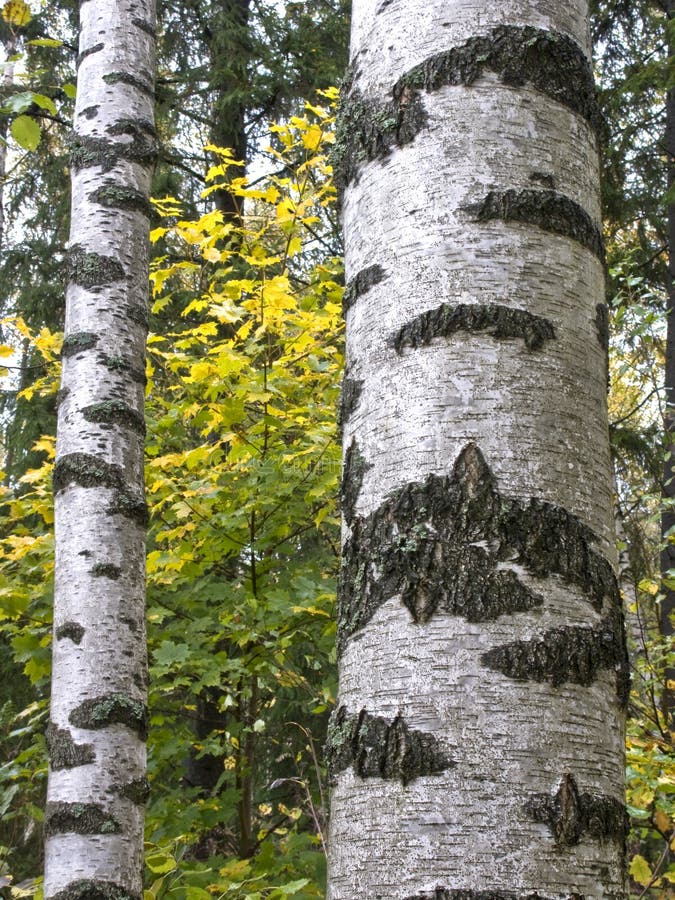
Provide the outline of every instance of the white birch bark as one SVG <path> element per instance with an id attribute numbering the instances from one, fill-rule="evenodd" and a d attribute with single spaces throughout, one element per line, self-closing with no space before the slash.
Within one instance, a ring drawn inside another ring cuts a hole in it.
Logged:
<path id="1" fill-rule="evenodd" d="M 80 6 L 80 53 L 72 154 L 72 218 L 69 245 L 70 260 L 54 480 L 56 515 L 56 562 L 51 720 L 48 733 L 50 764 L 45 831 L 45 897 L 60 900 L 138 900 L 142 895 L 143 807 L 146 792 L 145 749 L 147 674 L 144 613 L 146 503 L 144 498 L 143 455 L 144 356 L 147 327 L 149 192 L 156 147 L 153 123 L 155 0 L 84 0 Z"/>
<path id="2" fill-rule="evenodd" d="M 332 790 L 329 847 L 329 899 L 495 900 L 623 897 L 624 888 L 623 731 L 627 668 L 616 566 L 606 404 L 607 367 L 597 139 L 586 0 L 354 0 L 351 74 L 336 151 L 346 249 L 347 371 L 344 396 L 344 562 L 339 607 L 339 701 L 327 741 Z"/>

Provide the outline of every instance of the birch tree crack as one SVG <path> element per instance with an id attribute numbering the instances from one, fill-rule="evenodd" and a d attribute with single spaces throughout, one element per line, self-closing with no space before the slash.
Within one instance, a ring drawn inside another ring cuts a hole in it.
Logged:
<path id="1" fill-rule="evenodd" d="M 492 191 L 479 203 L 464 208 L 477 222 L 502 221 L 535 226 L 549 233 L 568 238 L 577 242 L 594 254 L 604 265 L 605 259 L 604 239 L 600 229 L 581 205 L 554 190 L 528 189 L 519 190 L 510 189 L 503 191 Z"/>
<path id="2" fill-rule="evenodd" d="M 326 756 L 331 779 L 351 766 L 360 778 L 379 778 L 387 780 L 400 780 L 404 786 L 419 777 L 439 774 L 454 766 L 454 762 L 433 734 L 410 729 L 400 714 L 392 720 L 369 714 L 365 709 L 358 713 L 350 713 L 343 705 L 334 713 L 329 724 L 326 748 Z"/>
<path id="3" fill-rule="evenodd" d="M 549 320 L 525 311 L 497 304 L 445 304 L 423 313 L 401 327 L 390 341 L 398 354 L 406 347 L 413 348 L 430 344 L 436 337 L 448 338 L 458 333 L 486 333 L 498 340 L 522 339 L 528 350 L 537 350 L 542 348 L 546 341 L 554 340 L 556 336 L 554 327 Z"/>
<path id="4" fill-rule="evenodd" d="M 533 820 L 547 825 L 551 832 L 556 843 L 561 846 L 573 846 L 583 839 L 600 840 L 613 840 L 623 844 L 626 838 L 628 826 L 628 818 L 624 803 L 618 799 L 591 792 L 580 792 L 573 776 L 567 773 L 563 777 L 557 791 L 552 795 L 540 794 L 530 798 L 525 807 L 526 811 Z"/>
<path id="5" fill-rule="evenodd" d="M 414 482 L 393 493 L 372 515 L 354 518 L 344 547 L 338 605 L 338 646 L 343 649 L 349 637 L 369 622 L 377 608 L 398 594 L 415 623 L 426 622 L 439 612 L 459 616 L 471 622 L 489 621 L 542 606 L 545 597 L 523 584 L 512 570 L 499 569 L 497 563 L 508 560 L 524 567 L 533 577 L 545 578 L 554 574 L 581 589 L 594 609 L 601 610 L 606 599 L 613 610 L 621 602 L 616 578 L 610 563 L 593 546 L 597 538 L 580 520 L 563 509 L 536 499 L 525 502 L 501 496 L 488 466 L 476 444 L 466 445 L 449 476 L 430 475 L 422 482 Z"/>
<path id="6" fill-rule="evenodd" d="M 386 159 L 394 146 L 400 147 L 412 142 L 419 132 L 429 125 L 420 92 L 434 92 L 445 86 L 460 85 L 471 86 L 487 71 L 494 72 L 505 85 L 519 87 L 528 84 L 585 119 L 595 131 L 602 131 L 604 122 L 597 101 L 591 66 L 581 46 L 567 35 L 527 26 L 501 25 L 484 35 L 470 38 L 463 44 L 433 55 L 404 74 L 393 86 L 391 99 L 371 98 L 349 84 L 358 75 L 353 70 L 343 90 L 345 96 L 339 117 L 334 154 L 335 181 L 340 193 L 356 178 L 364 162 Z"/>

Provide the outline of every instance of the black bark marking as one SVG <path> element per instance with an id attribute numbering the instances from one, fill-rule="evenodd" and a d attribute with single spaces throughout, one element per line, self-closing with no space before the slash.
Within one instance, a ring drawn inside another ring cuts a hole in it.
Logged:
<path id="1" fill-rule="evenodd" d="M 520 582 L 513 570 L 497 568 L 500 562 L 513 561 L 540 579 L 557 573 L 565 582 L 581 588 L 597 611 L 609 597 L 612 608 L 620 609 L 620 593 L 611 564 L 591 546 L 597 540 L 592 531 L 566 510 L 539 500 L 521 501 L 502 496 L 480 450 L 471 443 L 460 454 L 449 476 L 429 475 L 424 482 L 408 484 L 388 497 L 381 507 L 366 517 L 355 517 L 344 548 L 338 604 L 338 646 L 342 648 L 349 637 L 369 622 L 376 610 L 397 593 L 416 623 L 427 621 L 438 611 L 460 616 L 471 622 L 489 621 L 542 605 L 543 597 Z"/>
<path id="2" fill-rule="evenodd" d="M 614 840 L 624 843 L 628 827 L 628 818 L 624 803 L 612 797 L 586 792 L 580 792 L 573 776 L 567 773 L 563 777 L 556 793 L 552 795 L 546 794 L 536 794 L 525 804 L 525 810 L 534 821 L 547 825 L 551 831 L 556 843 L 561 846 L 573 846 L 585 837 L 594 840 Z"/>
<path id="3" fill-rule="evenodd" d="M 120 785 L 113 785 L 112 790 L 120 796 L 131 801 L 135 804 L 141 806 L 145 804 L 150 794 L 150 785 L 146 777 L 141 777 Z"/>
<path id="4" fill-rule="evenodd" d="M 89 200 L 97 203 L 107 208 L 131 210 L 140 212 L 150 220 L 152 213 L 152 205 L 145 195 L 134 188 L 111 181 L 108 181 L 89 195 Z"/>
<path id="5" fill-rule="evenodd" d="M 103 577 L 113 580 L 117 580 L 121 577 L 122 571 L 119 566 L 109 563 L 96 563 L 90 571 L 91 576 L 96 578 Z"/>
<path id="6" fill-rule="evenodd" d="M 358 89 L 350 89 L 348 76 L 343 91 L 345 96 L 339 114 L 333 162 L 336 184 L 340 193 L 356 177 L 362 164 L 375 159 L 386 159 L 393 147 L 409 144 L 427 124 L 428 118 L 422 102 L 421 91 L 434 92 L 445 86 L 458 85 L 471 86 L 487 71 L 493 71 L 505 85 L 518 87 L 528 84 L 584 118 L 596 132 L 604 131 L 604 122 L 597 100 L 591 64 L 581 47 L 569 36 L 527 26 L 523 27 L 503 25 L 494 29 L 487 35 L 470 38 L 462 45 L 434 55 L 402 76 L 394 86 L 391 100 L 365 98 Z"/>
<path id="7" fill-rule="evenodd" d="M 500 340 L 522 339 L 529 350 L 539 350 L 546 341 L 556 339 L 555 328 L 549 320 L 525 311 L 497 304 L 453 305 L 445 303 L 438 307 L 421 314 L 403 326 L 392 339 L 392 344 L 398 354 L 406 347 L 414 348 L 431 343 L 434 338 L 451 336 L 459 332 L 478 333 L 487 333 Z"/>
<path id="8" fill-rule="evenodd" d="M 54 895 L 50 900 L 141 900 L 141 894 L 132 893 L 116 883 L 106 881 L 86 880 L 78 880 L 72 882 L 63 890 Z"/>
<path id="9" fill-rule="evenodd" d="M 65 337 L 62 345 L 61 354 L 62 358 L 68 358 L 78 353 L 95 347 L 99 340 L 99 336 L 95 334 L 86 332 L 78 332 L 69 334 Z"/>
<path id="10" fill-rule="evenodd" d="M 149 76 L 146 78 L 140 78 L 136 75 L 127 72 L 115 71 L 102 76 L 103 80 L 110 85 L 122 83 L 134 87 L 141 92 L 154 99 L 155 95 L 155 90 L 152 78 Z"/>
<path id="11" fill-rule="evenodd" d="M 158 150 L 155 127 L 151 123 L 142 119 L 123 119 L 106 129 L 111 136 L 125 135 L 131 137 L 130 141 L 113 141 L 107 138 L 96 137 L 74 134 L 70 136 L 70 154 L 71 164 L 74 169 L 80 169 L 92 166 L 100 166 L 104 172 L 110 172 L 120 160 L 132 161 L 144 166 L 153 166 L 156 159 Z"/>
<path id="12" fill-rule="evenodd" d="M 88 56 L 99 52 L 104 49 L 104 43 L 98 43 L 86 49 L 78 54 L 76 62 L 76 67 L 79 68 L 83 60 Z"/>
<path id="13" fill-rule="evenodd" d="M 94 119 L 98 114 L 100 107 L 99 105 L 92 105 L 82 110 L 79 114 L 80 115 L 89 120 Z"/>
<path id="14" fill-rule="evenodd" d="M 145 417 L 123 401 L 114 399 L 90 405 L 82 409 L 83 417 L 89 422 L 107 425 L 117 425 L 130 430 L 142 436 L 146 434 Z"/>
<path id="15" fill-rule="evenodd" d="M 354 439 L 345 453 L 340 493 L 341 508 L 345 519 L 348 524 L 352 522 L 354 511 L 363 482 L 365 472 L 372 468 L 371 464 L 367 463 Z"/>
<path id="16" fill-rule="evenodd" d="M 114 724 L 122 724 L 135 731 L 143 741 L 147 737 L 148 715 L 147 707 L 142 702 L 122 694 L 113 694 L 84 701 L 70 713 L 69 720 L 71 724 L 84 729 L 98 730 Z"/>
<path id="17" fill-rule="evenodd" d="M 68 638 L 78 645 L 80 644 L 85 632 L 84 627 L 78 623 L 71 621 L 69 621 L 56 628 L 55 632 L 57 640 Z"/>
<path id="18" fill-rule="evenodd" d="M 358 405 L 363 391 L 364 381 L 350 378 L 345 376 L 342 383 L 340 398 L 340 404 L 338 414 L 338 425 L 341 429 L 346 424 Z"/>
<path id="19" fill-rule="evenodd" d="M 147 331 L 149 327 L 149 315 L 146 307 L 136 304 L 131 304 L 125 307 L 124 313 L 128 319 L 141 326 Z"/>
<path id="20" fill-rule="evenodd" d="M 333 714 L 329 723 L 326 750 L 329 772 L 332 779 L 351 765 L 361 778 L 376 777 L 391 780 L 399 780 L 405 785 L 420 776 L 439 774 L 455 765 L 433 734 L 410 729 L 400 715 L 392 720 L 371 715 L 364 710 L 357 714 L 350 714 L 343 705 Z"/>
<path id="21" fill-rule="evenodd" d="M 405 900 L 586 900 L 585 895 L 574 893 L 567 894 L 563 899 L 559 894 L 554 898 L 549 895 L 543 895 L 536 892 L 524 893 L 500 890 L 492 890 L 480 891 L 460 889 L 447 889 L 438 886 L 434 891 L 421 893 L 405 898 Z M 617 895 L 608 895 L 605 900 L 624 900 L 624 898 Z"/>
<path id="22" fill-rule="evenodd" d="M 63 387 L 58 389 L 56 396 L 56 404 L 57 410 L 66 399 L 71 393 L 71 389 L 67 387 Z"/>
<path id="23" fill-rule="evenodd" d="M 132 24 L 139 28 L 153 38 L 156 38 L 156 29 L 153 23 L 147 21 L 139 17 L 133 17 L 131 20 Z"/>
<path id="24" fill-rule="evenodd" d="M 553 190 L 533 189 L 511 189 L 504 191 L 491 191 L 481 203 L 464 208 L 477 222 L 502 221 L 506 223 L 511 222 L 538 227 L 546 232 L 574 240 L 594 254 L 604 265 L 605 259 L 605 250 L 602 232 L 589 215 L 580 205 L 568 197 Z"/>
<path id="25" fill-rule="evenodd" d="M 120 824 L 98 804 L 84 803 L 48 802 L 46 806 L 45 821 L 45 832 L 47 836 L 66 833 L 89 834 L 112 834 L 121 832 Z"/>
<path id="26" fill-rule="evenodd" d="M 139 368 L 135 368 L 132 363 L 121 356 L 111 356 L 101 353 L 98 357 L 99 363 L 112 372 L 118 372 L 127 375 L 134 382 L 143 385 L 147 384 L 147 379 L 145 370 Z"/>
<path id="27" fill-rule="evenodd" d="M 73 453 L 64 456 L 57 460 L 53 474 L 53 490 L 55 495 L 72 484 L 87 488 L 96 487 L 107 487 L 116 491 L 106 511 L 109 515 L 120 514 L 134 521 L 143 527 L 147 526 L 149 517 L 148 508 L 142 495 L 131 492 L 127 486 L 124 472 L 121 467 L 86 453 Z"/>
<path id="28" fill-rule="evenodd" d="M 568 682 L 586 686 L 592 684 L 600 670 L 614 670 L 617 675 L 617 694 L 623 707 L 627 705 L 630 686 L 629 664 L 626 650 L 622 615 L 619 607 L 615 606 L 613 613 L 605 618 L 597 627 L 571 626 L 550 629 L 543 634 L 540 640 L 514 641 L 492 649 L 482 655 L 482 663 L 487 667 L 515 680 L 522 681 L 548 682 L 556 688 Z"/>
<path id="29" fill-rule="evenodd" d="M 609 307 L 604 303 L 598 303 L 596 307 L 595 325 L 598 340 L 603 350 L 607 353 L 609 349 L 610 332 L 609 319 Z"/>
<path id="30" fill-rule="evenodd" d="M 99 254 L 87 252 L 81 245 L 75 245 L 70 248 L 68 255 L 68 280 L 87 289 L 96 288 L 123 280 L 125 276 L 124 268 L 117 259 Z"/>
<path id="31" fill-rule="evenodd" d="M 349 281 L 345 288 L 343 296 L 343 315 L 355 304 L 359 297 L 363 295 L 375 285 L 384 281 L 388 276 L 382 266 L 376 264 L 360 270 L 354 278 Z"/>
<path id="32" fill-rule="evenodd" d="M 69 730 L 59 728 L 55 723 L 50 722 L 46 730 L 46 740 L 49 753 L 50 766 L 54 770 L 77 767 L 95 762 L 96 757 L 93 745 L 89 744 L 76 744 Z"/>

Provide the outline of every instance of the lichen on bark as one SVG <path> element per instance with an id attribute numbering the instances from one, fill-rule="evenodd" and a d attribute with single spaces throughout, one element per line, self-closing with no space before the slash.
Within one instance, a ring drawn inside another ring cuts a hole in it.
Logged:
<path id="1" fill-rule="evenodd" d="M 141 894 L 130 892 L 123 887 L 113 882 L 82 879 L 69 883 L 66 888 L 52 896 L 51 900 L 141 900 Z"/>
<path id="2" fill-rule="evenodd" d="M 124 268 L 117 259 L 92 252 L 87 252 L 82 246 L 74 245 L 68 251 L 68 280 L 87 289 L 95 288 L 123 280 L 125 276 Z"/>
<path id="3" fill-rule="evenodd" d="M 121 724 L 125 725 L 137 733 L 144 741 L 147 736 L 148 714 L 146 704 L 120 693 L 89 699 L 84 701 L 70 713 L 69 720 L 71 724 L 81 728 L 96 730 L 115 724 Z"/>
<path id="4" fill-rule="evenodd" d="M 600 670 L 615 670 L 617 677 L 617 694 L 623 707 L 627 706 L 630 683 L 630 671 L 625 642 L 622 614 L 619 607 L 615 603 L 613 612 L 602 620 L 598 626 L 571 626 L 549 629 L 537 640 L 513 641 L 494 648 L 483 654 L 482 661 L 487 668 L 519 681 L 547 682 L 557 687 L 567 683 L 573 683 L 585 686 L 592 684 Z"/>
<path id="5" fill-rule="evenodd" d="M 145 77 L 139 77 L 132 73 L 119 71 L 115 71 L 102 75 L 103 79 L 107 84 L 112 85 L 121 83 L 130 85 L 154 99 L 155 91 L 152 78 L 149 74 Z"/>
<path id="6" fill-rule="evenodd" d="M 141 806 L 145 804 L 150 794 L 150 784 L 146 777 L 141 777 L 122 784 L 113 785 L 112 790 L 120 796 L 131 801 L 135 804 Z"/>
<path id="7" fill-rule="evenodd" d="M 590 792 L 580 792 L 573 776 L 565 772 L 556 793 L 552 794 L 537 794 L 530 798 L 525 806 L 525 810 L 532 819 L 548 826 L 556 843 L 561 846 L 573 846 L 583 839 L 600 840 L 613 839 L 623 844 L 627 835 L 628 819 L 624 802 L 614 798 Z"/>
<path id="8" fill-rule="evenodd" d="M 61 456 L 55 463 L 53 474 L 53 489 L 55 494 L 72 484 L 76 484 L 83 487 L 94 487 L 103 486 L 111 488 L 120 488 L 124 486 L 125 480 L 124 472 L 122 468 L 90 454 L 82 453 L 72 453 Z"/>
<path id="9" fill-rule="evenodd" d="M 368 714 L 364 708 L 360 713 L 350 713 L 343 705 L 334 712 L 329 723 L 326 747 L 326 757 L 330 775 L 333 780 L 338 774 L 351 766 L 361 778 L 374 777 L 391 780 L 399 780 L 405 785 L 419 777 L 439 774 L 456 765 L 433 734 L 410 729 L 400 715 L 392 720 Z"/>
<path id="10" fill-rule="evenodd" d="M 348 283 L 345 288 L 343 295 L 343 315 L 355 304 L 358 299 L 375 285 L 381 283 L 388 277 L 386 272 L 381 265 L 376 264 L 367 267 L 359 271 Z"/>
<path id="11" fill-rule="evenodd" d="M 429 344 L 434 338 L 451 336 L 459 332 L 474 333 L 487 333 L 499 340 L 522 339 L 529 350 L 539 350 L 546 341 L 556 339 L 555 328 L 549 320 L 525 311 L 497 304 L 461 304 L 453 305 L 445 303 L 416 317 L 400 328 L 391 341 L 398 354 L 406 347 L 414 348 Z"/>
<path id="12" fill-rule="evenodd" d="M 89 572 L 95 578 L 104 577 L 113 580 L 117 580 L 121 577 L 122 571 L 120 567 L 111 563 L 96 563 Z"/>
<path id="13" fill-rule="evenodd" d="M 399 595 L 415 623 L 428 621 L 437 611 L 457 615 L 471 622 L 487 621 L 540 606 L 544 597 L 521 582 L 513 571 L 498 564 L 513 561 L 538 579 L 557 574 L 567 583 L 579 587 L 597 611 L 608 598 L 611 608 L 618 608 L 620 597 L 615 574 L 608 560 L 592 546 L 596 540 L 594 533 L 564 509 L 536 499 L 521 501 L 500 495 L 496 482 L 479 449 L 471 443 L 460 454 L 449 476 L 430 475 L 422 482 L 412 482 L 390 495 L 378 509 L 366 517 L 355 517 L 344 547 L 338 604 L 338 647 L 343 648 L 347 638 L 370 621 L 375 611 L 393 596 Z"/>
<path id="14" fill-rule="evenodd" d="M 117 399 L 113 399 L 89 405 L 82 410 L 83 417 L 90 422 L 108 425 L 118 425 L 128 429 L 142 436 L 146 434 L 145 418 L 125 402 Z"/>
<path id="15" fill-rule="evenodd" d="M 113 834 L 121 832 L 120 825 L 113 816 L 105 812 L 101 805 L 93 803 L 69 803 L 56 801 L 46 803 L 45 822 L 45 832 L 47 836 L 65 833 L 90 834 Z"/>
<path id="16" fill-rule="evenodd" d="M 410 143 L 429 121 L 421 96 L 421 91 L 434 92 L 445 86 L 462 85 L 471 87 L 487 70 L 495 73 L 503 84 L 516 87 L 530 84 L 539 91 L 581 116 L 597 131 L 603 130 L 604 124 L 596 96 L 591 65 L 583 50 L 576 41 L 566 35 L 528 26 L 500 25 L 486 35 L 469 38 L 464 44 L 433 55 L 404 74 L 393 87 L 391 98 L 370 98 L 351 86 L 353 72 L 345 81 L 333 156 L 335 182 L 340 192 L 356 177 L 363 162 L 387 158 L 392 148 Z"/>
<path id="17" fill-rule="evenodd" d="M 85 630 L 83 626 L 73 621 L 69 621 L 56 628 L 55 634 L 57 640 L 68 638 L 78 645 L 80 644 L 85 632 Z"/>
<path id="18" fill-rule="evenodd" d="M 88 195 L 90 200 L 107 208 L 132 210 L 140 212 L 148 218 L 152 216 L 152 205 L 146 196 L 131 186 L 119 184 L 109 180 Z"/>
<path id="19" fill-rule="evenodd" d="M 155 163 L 158 147 L 154 126 L 144 120 L 123 119 L 105 129 L 112 136 L 124 135 L 131 137 L 130 141 L 115 141 L 108 138 L 73 134 L 70 138 L 70 160 L 74 170 L 95 166 L 100 166 L 103 172 L 110 172 L 120 160 L 126 160 L 150 167 Z"/>
<path id="20" fill-rule="evenodd" d="M 404 900 L 586 900 L 585 895 L 570 892 L 562 897 L 558 894 L 555 898 L 550 895 L 544 895 L 537 892 L 516 892 L 508 890 L 483 890 L 461 889 L 447 889 L 440 887 L 431 892 L 424 892 L 409 896 Z M 607 896 L 606 900 L 619 900 L 618 895 L 616 898 Z"/>
<path id="21" fill-rule="evenodd" d="M 89 764 L 95 762 L 96 757 L 93 745 L 89 744 L 77 744 L 68 729 L 61 729 L 55 723 L 50 722 L 46 730 L 46 741 L 49 753 L 50 766 L 54 770 L 66 769 Z"/>
<path id="22" fill-rule="evenodd" d="M 500 221 L 517 223 L 537 227 L 549 233 L 574 240 L 594 254 L 604 265 L 605 259 L 604 239 L 600 229 L 585 210 L 576 201 L 554 190 L 538 189 L 511 189 L 504 191 L 492 191 L 479 203 L 464 208 L 476 222 Z"/>
<path id="23" fill-rule="evenodd" d="M 366 460 L 357 445 L 354 438 L 345 453 L 340 492 L 340 497 L 342 512 L 347 523 L 351 523 L 354 515 L 354 511 L 363 482 L 365 472 L 372 467 Z"/>
<path id="24" fill-rule="evenodd" d="M 65 336 L 61 350 L 61 354 L 62 358 L 68 358 L 78 353 L 95 347 L 99 339 L 99 335 L 89 332 L 75 332 Z M 70 392 L 70 388 L 63 388 L 62 390 Z"/>
<path id="25" fill-rule="evenodd" d="M 133 382 L 144 385 L 147 383 L 147 377 L 144 370 L 136 367 L 121 355 L 110 356 L 101 352 L 97 358 L 101 365 L 105 366 L 109 371 L 123 373 L 129 377 Z"/>
<path id="26" fill-rule="evenodd" d="M 133 521 L 142 528 L 147 528 L 149 521 L 149 511 L 147 503 L 143 497 L 130 492 L 120 490 L 114 496 L 106 511 L 110 515 L 119 514 Z"/>

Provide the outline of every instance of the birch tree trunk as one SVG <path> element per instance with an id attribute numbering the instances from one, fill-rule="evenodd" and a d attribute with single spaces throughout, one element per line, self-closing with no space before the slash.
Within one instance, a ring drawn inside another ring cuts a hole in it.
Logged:
<path id="1" fill-rule="evenodd" d="M 343 566 L 339 599 L 339 704 L 331 723 L 327 747 L 332 786 L 328 897 L 332 900 L 367 898 L 419 900 L 550 900 L 624 897 L 623 721 L 629 680 L 617 579 L 606 405 L 607 335 L 598 169 L 598 114 L 591 67 L 587 0 L 354 0 L 350 74 L 337 142 L 336 164 L 346 243 L 347 372 L 344 385 Z"/>
<path id="2" fill-rule="evenodd" d="M 146 693 L 147 687 L 144 606 L 146 508 L 143 475 L 144 417 L 144 354 L 147 329 L 149 192 L 157 145 L 153 123 L 155 22 L 155 0 L 84 0 L 80 7 L 81 25 L 78 85 L 72 153 L 72 221 L 69 245 L 69 273 L 54 485 L 56 512 L 56 564 L 52 700 L 48 737 L 50 764 L 46 818 L 45 897 L 61 900 L 138 900 L 142 895 L 143 807 L 147 789 L 145 774 Z"/>

